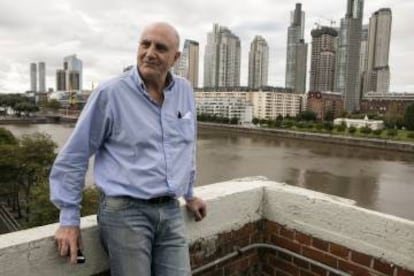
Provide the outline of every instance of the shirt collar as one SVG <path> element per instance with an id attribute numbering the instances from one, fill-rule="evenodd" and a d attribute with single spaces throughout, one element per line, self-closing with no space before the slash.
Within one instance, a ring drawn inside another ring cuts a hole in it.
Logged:
<path id="1" fill-rule="evenodd" d="M 138 66 L 135 66 L 133 71 L 132 69 L 132 78 L 133 80 L 138 86 L 140 88 L 144 91 L 146 91 L 146 87 L 138 71 Z M 172 72 L 168 72 L 167 75 L 167 83 L 168 83 L 165 88 L 164 86 L 164 91 L 166 91 L 171 90 L 175 83 L 175 78 L 173 74 L 170 73 Z"/>

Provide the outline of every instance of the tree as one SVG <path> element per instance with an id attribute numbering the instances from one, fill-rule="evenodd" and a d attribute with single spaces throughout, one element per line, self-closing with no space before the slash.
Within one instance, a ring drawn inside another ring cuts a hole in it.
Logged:
<path id="1" fill-rule="evenodd" d="M 61 105 L 59 101 L 55 99 L 50 99 L 52 100 L 48 100 L 48 102 L 47 102 L 45 107 L 49 110 L 53 112 L 56 112 L 60 109 Z"/>
<path id="2" fill-rule="evenodd" d="M 35 133 L 31 135 L 24 135 L 21 140 L 18 154 L 20 156 L 19 173 L 17 180 L 19 187 L 19 189 L 22 193 L 23 198 L 26 202 L 29 200 L 32 188 L 48 178 L 50 170 L 56 155 L 55 150 L 57 147 L 56 143 L 52 141 L 49 135 L 41 133 Z M 26 203 L 26 214 L 30 214 L 30 206 Z"/>
<path id="3" fill-rule="evenodd" d="M 402 126 L 404 119 L 404 118 L 400 111 L 398 104 L 394 103 L 393 102 L 385 115 L 384 113 L 384 123 L 387 128 L 399 128 Z"/>
<path id="4" fill-rule="evenodd" d="M 328 110 L 325 115 L 324 118 L 325 121 L 333 121 L 335 116 L 334 111 L 332 110 Z"/>
<path id="5" fill-rule="evenodd" d="M 258 124 L 260 120 L 256 117 L 255 116 L 252 120 L 252 122 L 255 126 L 256 125 Z"/>
<path id="6" fill-rule="evenodd" d="M 306 110 L 299 113 L 298 117 L 300 120 L 311 121 L 315 121 L 317 116 L 316 117 L 316 113 L 310 110 Z"/>
<path id="7" fill-rule="evenodd" d="M 404 122 L 404 126 L 409 130 L 414 130 L 414 104 L 412 104 L 408 106 L 405 111 L 403 120 Z"/>

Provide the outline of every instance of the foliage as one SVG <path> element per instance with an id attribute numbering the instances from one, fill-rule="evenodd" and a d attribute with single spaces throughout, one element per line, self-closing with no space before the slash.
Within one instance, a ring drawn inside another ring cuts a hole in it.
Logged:
<path id="1" fill-rule="evenodd" d="M 382 134 L 383 130 L 381 129 L 375 129 L 377 130 L 373 130 L 372 133 L 377 136 L 380 136 Z"/>
<path id="2" fill-rule="evenodd" d="M 392 137 L 397 135 L 398 133 L 399 132 L 395 129 L 388 129 L 386 133 L 388 137 L 389 136 Z"/>
<path id="3" fill-rule="evenodd" d="M 334 117 L 335 115 L 333 110 L 328 110 L 325 115 L 324 118 L 324 120 L 329 121 L 333 121 L 334 119 Z"/>
<path id="4" fill-rule="evenodd" d="M 27 114 L 33 112 L 38 111 L 38 107 L 28 98 L 25 96 L 21 94 L 0 94 L 0 106 L 4 108 L 10 108 L 14 110 L 17 114 L 19 116 L 23 113 Z"/>
<path id="5" fill-rule="evenodd" d="M 351 134 L 354 134 L 355 133 L 357 129 L 354 127 L 352 126 L 348 128 L 348 132 Z"/>
<path id="6" fill-rule="evenodd" d="M 33 188 L 30 197 L 29 204 L 31 212 L 26 227 L 33 227 L 57 222 L 59 218 L 59 210 L 53 205 L 49 199 L 49 185 L 47 181 L 43 181 Z M 82 207 L 81 212 L 81 216 L 85 216 L 89 215 L 96 214 L 97 209 L 99 204 L 99 193 L 96 187 L 91 187 L 84 189 L 83 194 L 81 205 Z"/>
<path id="7" fill-rule="evenodd" d="M 50 101 L 49 99 L 45 106 L 46 108 L 51 110 L 54 111 L 58 111 L 60 109 L 61 105 L 59 101 L 55 99 L 51 99 Z"/>
<path id="8" fill-rule="evenodd" d="M 14 135 L 9 130 L 0 127 L 0 145 L 5 144 L 11 145 L 15 145 L 19 142 L 18 141 Z"/>
<path id="9" fill-rule="evenodd" d="M 276 118 L 277 121 L 282 121 L 283 119 L 283 118 L 282 114 L 278 114 L 278 116 Z"/>
<path id="10" fill-rule="evenodd" d="M 404 122 L 404 118 L 400 111 L 399 106 L 397 103 L 392 103 L 386 114 L 385 113 L 383 118 L 384 122 L 384 125 L 388 128 L 401 128 Z"/>
<path id="11" fill-rule="evenodd" d="M 414 132 L 408 132 L 407 134 L 407 138 L 414 139 Z"/>
<path id="12" fill-rule="evenodd" d="M 259 119 L 256 117 L 255 116 L 252 120 L 252 122 L 255 126 L 256 125 L 259 123 Z"/>
<path id="13" fill-rule="evenodd" d="M 405 127 L 409 130 L 414 130 L 414 104 L 411 104 L 406 108 L 403 119 L 403 123 Z"/>
<path id="14" fill-rule="evenodd" d="M 335 127 L 336 131 L 340 132 L 344 132 L 346 129 L 346 125 L 343 121 L 340 125 L 338 125 Z"/>
<path id="15" fill-rule="evenodd" d="M 328 131 L 332 131 L 334 127 L 332 122 L 324 122 L 323 124 L 323 128 Z"/>
<path id="16" fill-rule="evenodd" d="M 366 134 L 370 134 L 372 132 L 371 128 L 367 127 L 361 127 L 359 131 L 361 132 L 359 133 Z"/>
<path id="17" fill-rule="evenodd" d="M 315 121 L 317 116 L 316 113 L 310 110 L 306 110 L 304 111 L 303 111 L 297 116 L 298 120 L 311 121 Z"/>

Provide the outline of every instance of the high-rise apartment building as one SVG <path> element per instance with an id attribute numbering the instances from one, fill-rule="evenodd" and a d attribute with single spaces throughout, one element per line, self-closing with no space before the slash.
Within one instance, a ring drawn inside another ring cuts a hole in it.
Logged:
<path id="1" fill-rule="evenodd" d="M 56 90 L 59 91 L 65 91 L 66 89 L 66 71 L 62 69 L 58 69 L 56 72 Z"/>
<path id="2" fill-rule="evenodd" d="M 45 62 L 39 62 L 38 65 L 38 71 L 39 87 L 38 91 L 41 92 L 46 92 L 46 67 Z"/>
<path id="3" fill-rule="evenodd" d="M 71 90 L 82 90 L 82 68 L 83 70 L 82 61 L 78 59 L 76 55 L 69 55 L 71 56 L 64 57 L 64 69 L 66 72 L 66 90 L 70 91 Z"/>
<path id="4" fill-rule="evenodd" d="M 214 23 L 213 27 L 213 31 L 207 34 L 207 43 L 205 47 L 204 66 L 204 87 L 235 87 L 240 86 L 241 44 L 240 39 L 227 28 Z"/>
<path id="5" fill-rule="evenodd" d="M 199 57 L 199 43 L 196 41 L 186 39 L 184 43 L 183 50 L 179 59 L 173 69 L 174 73 L 187 79 L 192 83 L 193 87 L 198 87 L 198 79 Z"/>
<path id="6" fill-rule="evenodd" d="M 390 79 L 389 60 L 390 41 L 391 35 L 392 11 L 388 8 L 384 8 L 375 12 L 371 17 L 369 22 L 369 26 L 367 48 L 367 63 L 366 72 L 364 76 L 363 94 L 371 91 L 384 93 L 389 92 Z"/>
<path id="7" fill-rule="evenodd" d="M 310 86 L 309 91 L 315 92 L 318 91 L 333 91 L 334 89 L 335 66 L 336 54 L 336 40 L 338 33 L 334 28 L 322 26 L 311 31 L 312 41 L 311 63 L 310 80 Z"/>
<path id="8" fill-rule="evenodd" d="M 347 5 L 347 11 L 345 17 L 341 19 L 341 23 L 337 48 L 337 54 L 335 78 L 335 91 L 344 94 L 344 109 L 349 112 L 359 110 L 360 100 L 361 96 L 360 91 L 360 81 L 359 62 L 361 47 L 361 38 L 362 26 L 363 8 L 364 0 L 348 0 Z"/>
<path id="9" fill-rule="evenodd" d="M 30 66 L 30 91 L 36 92 L 37 90 L 37 64 L 35 63 L 31 63 Z"/>
<path id="10" fill-rule="evenodd" d="M 359 76 L 361 81 L 360 82 L 360 91 L 361 95 L 363 95 L 364 75 L 366 74 L 368 59 L 367 51 L 368 35 L 368 26 L 367 24 L 362 26 L 361 39 L 360 55 L 359 60 L 359 70 L 360 74 Z"/>
<path id="11" fill-rule="evenodd" d="M 302 5 L 299 3 L 297 3 L 295 9 L 291 14 L 291 24 L 288 28 L 287 47 L 286 72 L 285 79 L 285 84 L 286 88 L 291 88 L 295 92 L 300 93 L 304 93 L 306 89 L 306 77 L 307 55 L 307 43 L 304 42 L 304 36 L 305 14 L 302 10 Z"/>
<path id="12" fill-rule="evenodd" d="M 56 91 L 67 91 L 82 90 L 82 72 L 83 68 L 82 61 L 78 59 L 76 55 L 72 55 L 64 57 L 63 64 L 63 70 L 59 68 L 56 72 Z"/>
<path id="13" fill-rule="evenodd" d="M 259 88 L 268 85 L 268 77 L 269 55 L 269 48 L 267 43 L 265 39 L 261 36 L 256 35 L 254 38 L 250 46 L 249 57 L 248 85 L 251 88 Z"/>

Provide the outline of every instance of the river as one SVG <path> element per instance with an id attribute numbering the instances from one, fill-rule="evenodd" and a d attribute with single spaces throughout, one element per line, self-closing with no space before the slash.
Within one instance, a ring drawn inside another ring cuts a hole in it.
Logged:
<path id="1" fill-rule="evenodd" d="M 205 185 L 237 178 L 261 175 L 273 180 L 355 200 L 359 206 L 409 219 L 414 220 L 414 180 L 414 154 L 322 143 L 303 140 L 286 139 L 256 135 L 245 135 L 205 129 L 201 129 L 198 134 L 197 167 L 197 185 Z M 5 127 L 13 132 L 17 136 L 27 133 L 40 132 L 48 133 L 60 148 L 69 136 L 73 128 L 71 124 L 39 124 L 37 125 L 5 125 L 0 127 Z M 86 178 L 87 185 L 93 183 L 92 173 L 89 171 Z"/>

